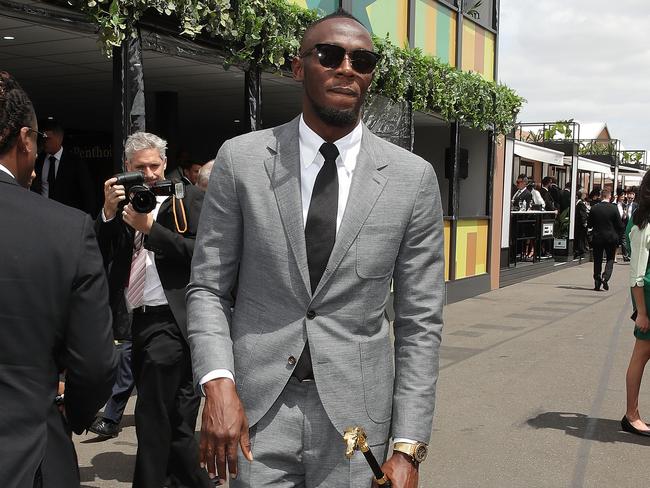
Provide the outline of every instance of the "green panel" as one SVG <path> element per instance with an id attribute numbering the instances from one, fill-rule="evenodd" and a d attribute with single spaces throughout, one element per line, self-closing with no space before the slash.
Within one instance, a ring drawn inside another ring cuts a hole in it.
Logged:
<path id="1" fill-rule="evenodd" d="M 431 7 L 422 0 L 417 0 L 415 8 L 415 47 L 422 49 L 427 54 L 431 55 L 436 54 L 430 50 L 435 46 L 431 43 L 427 43 L 427 17 L 428 11 Z"/>
<path id="2" fill-rule="evenodd" d="M 407 2 L 404 0 L 354 0 L 352 8 L 353 15 L 359 19 L 366 27 L 369 31 L 378 36 L 383 38 L 388 34 L 395 45 L 402 46 L 407 40 L 407 31 L 406 27 L 407 19 Z"/>
<path id="3" fill-rule="evenodd" d="M 442 62 L 450 63 L 450 43 L 452 32 L 451 33 L 452 19 L 452 14 L 450 10 L 445 8 L 438 8 L 436 18 L 436 30 L 435 34 L 436 38 L 436 54 Z"/>
<path id="4" fill-rule="evenodd" d="M 339 0 L 307 0 L 307 4 L 308 8 L 317 10 L 325 15 L 335 12 L 339 7 Z"/>

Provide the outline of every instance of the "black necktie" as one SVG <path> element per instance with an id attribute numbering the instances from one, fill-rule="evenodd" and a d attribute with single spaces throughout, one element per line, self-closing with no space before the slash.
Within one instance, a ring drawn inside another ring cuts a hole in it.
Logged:
<path id="1" fill-rule="evenodd" d="M 312 293 L 315 291 L 325 270 L 336 239 L 336 228 L 338 204 L 338 179 L 336 161 L 339 152 L 335 144 L 329 143 L 323 143 L 320 149 L 325 161 L 315 180 L 305 227 L 305 238 L 311 288 Z M 311 357 L 308 343 L 307 343 L 296 366 L 293 374 L 301 381 L 307 378 L 313 378 Z"/>
<path id="2" fill-rule="evenodd" d="M 49 167 L 47 179 L 48 183 L 48 196 L 50 199 L 54 198 L 55 189 L 56 169 L 56 161 L 58 160 L 53 155 L 49 157 Z"/>

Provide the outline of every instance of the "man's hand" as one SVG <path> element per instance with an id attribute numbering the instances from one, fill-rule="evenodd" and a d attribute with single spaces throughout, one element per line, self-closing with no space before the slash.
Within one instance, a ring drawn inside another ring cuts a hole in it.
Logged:
<path id="1" fill-rule="evenodd" d="M 104 203 L 103 210 L 106 221 L 111 220 L 115 217 L 119 203 L 126 199 L 125 192 L 125 187 L 122 185 L 115 185 L 117 178 L 114 177 L 107 180 L 104 184 Z"/>
<path id="2" fill-rule="evenodd" d="M 200 441 L 200 460 L 201 466 L 206 467 L 211 478 L 217 475 L 225 482 L 226 478 L 226 464 L 231 478 L 236 478 L 238 472 L 237 457 L 239 445 L 244 455 L 249 461 L 253 460 L 249 435 L 248 421 L 232 380 L 228 378 L 219 378 L 208 382 L 203 385 L 206 396 L 202 417 L 202 423 Z"/>
<path id="3" fill-rule="evenodd" d="M 146 235 L 150 233 L 153 223 L 153 214 L 148 212 L 148 214 L 136 212 L 130 203 L 125 206 L 122 213 L 123 221 L 136 230 Z"/>
<path id="4" fill-rule="evenodd" d="M 382 470 L 391 482 L 393 488 L 418 488 L 419 474 L 418 469 L 406 454 L 399 452 L 394 452 L 392 456 L 382 465 Z M 378 488 L 377 482 L 373 481 L 372 488 Z"/>

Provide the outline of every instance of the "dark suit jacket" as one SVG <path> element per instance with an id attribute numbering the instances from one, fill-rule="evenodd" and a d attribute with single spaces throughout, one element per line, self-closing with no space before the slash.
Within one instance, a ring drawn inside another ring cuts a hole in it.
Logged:
<path id="1" fill-rule="evenodd" d="M 532 193 L 528 189 L 524 188 L 522 192 L 518 195 L 515 193 L 516 196 L 513 199 L 513 206 L 512 211 L 519 211 L 519 205 L 521 201 L 526 201 L 526 208 L 529 209 L 531 208 L 532 198 Z"/>
<path id="2" fill-rule="evenodd" d="M 6 173 L 0 172 L 0 227 L 3 231 L 0 246 L 2 261 L 0 268 L 0 485 L 4 488 L 31 488 L 42 464 L 46 451 L 73 452 L 72 440 L 66 435 L 50 436 L 50 432 L 74 431 L 80 433 L 91 423 L 97 411 L 109 397 L 114 380 L 115 358 L 106 280 L 91 219 L 77 210 L 43 198 L 22 188 Z M 64 425 L 53 401 L 57 391 L 59 372 L 66 370 L 66 412 L 68 425 Z M 63 456 L 69 464 L 60 464 L 48 473 L 55 475 L 57 470 L 69 474 L 77 469 L 73 456 Z M 66 487 L 70 485 L 44 477 L 44 486 Z"/>
<path id="3" fill-rule="evenodd" d="M 548 211 L 552 211 L 556 209 L 554 201 L 550 191 L 547 189 L 543 187 L 541 187 L 539 191 L 545 203 L 545 210 Z"/>
<path id="4" fill-rule="evenodd" d="M 563 189 L 560 196 L 559 208 L 560 212 L 564 212 L 563 211 L 571 206 L 571 191 L 567 189 Z"/>
<path id="5" fill-rule="evenodd" d="M 203 199 L 203 193 L 192 185 L 186 185 L 183 203 L 187 220 L 187 231 L 181 234 L 177 231 L 172 208 L 172 197 L 168 198 L 161 206 L 150 233 L 145 239 L 144 247 L 155 253 L 155 264 L 169 305 L 183 335 L 187 338 L 185 295 L 185 289 L 189 281 L 190 269 L 199 217 Z M 113 312 L 115 338 L 121 340 L 130 338 L 130 320 L 126 310 L 124 288 L 129 276 L 132 256 L 134 230 L 124 223 L 119 212 L 115 218 L 108 222 L 103 222 L 101 212 L 96 221 L 98 239 L 109 278 L 110 305 Z M 181 229 L 183 228 L 181 203 L 176 201 L 176 211 Z"/>
<path id="6" fill-rule="evenodd" d="M 95 184 L 89 172 L 87 165 L 76 155 L 64 147 L 56 178 L 53 199 L 67 205 L 81 210 L 95 216 L 97 211 Z M 41 193 L 43 179 L 47 180 L 47 175 L 43 176 L 42 172 L 46 155 L 43 153 L 38 156 L 35 166 L 36 177 L 32 183 L 31 190 L 37 193 Z"/>
<path id="7" fill-rule="evenodd" d="M 590 211 L 588 219 L 589 226 L 593 228 L 593 244 L 599 246 L 605 246 L 616 245 L 619 241 L 620 235 L 624 229 L 624 225 L 622 221 L 616 204 L 605 202 L 600 202 L 593 206 Z"/>

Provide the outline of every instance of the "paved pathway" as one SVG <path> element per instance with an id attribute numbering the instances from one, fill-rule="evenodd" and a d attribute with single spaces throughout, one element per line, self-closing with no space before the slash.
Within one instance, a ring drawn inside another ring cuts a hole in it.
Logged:
<path id="1" fill-rule="evenodd" d="M 592 292 L 590 262 L 564 270 L 560 265 L 557 272 L 447 306 L 436 415 L 430 456 L 421 469 L 421 487 L 469 488 L 570 487 L 645 488 L 650 486 L 646 470 L 650 441 L 621 432 L 618 424 L 624 412 L 624 376 L 633 342 L 627 283 L 628 265 L 616 264 L 609 292 Z M 129 487 L 136 445 L 132 413 L 132 398 L 120 437 L 106 442 L 94 442 L 92 435 L 76 437 L 83 487 Z M 641 409 L 650 420 L 650 384 L 642 387 Z"/>

